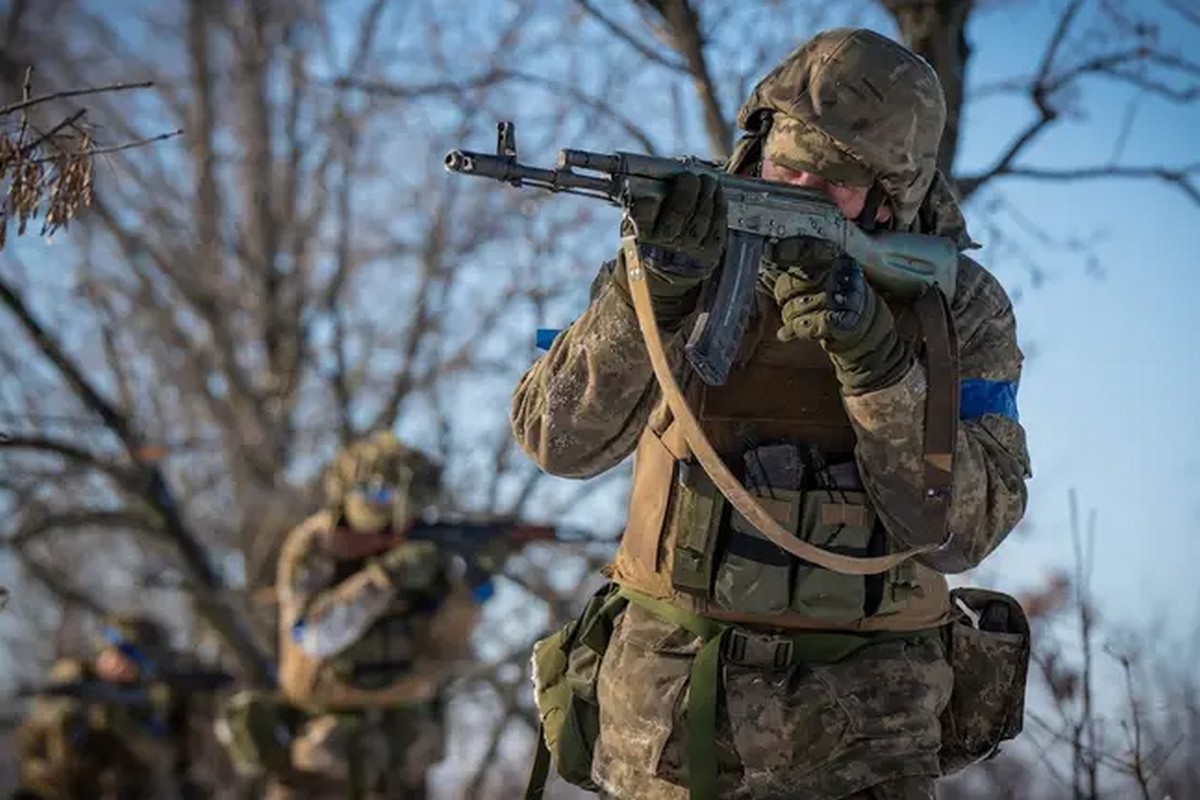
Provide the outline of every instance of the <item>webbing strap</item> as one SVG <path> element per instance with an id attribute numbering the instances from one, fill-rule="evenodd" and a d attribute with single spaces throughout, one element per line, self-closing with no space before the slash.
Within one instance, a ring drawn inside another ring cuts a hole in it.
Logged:
<path id="1" fill-rule="evenodd" d="M 717 800 L 718 761 L 716 748 L 718 691 L 720 680 L 719 668 L 721 651 L 729 629 L 725 628 L 719 633 L 707 640 L 692 664 L 687 710 L 687 750 L 690 800 Z"/>
<path id="2" fill-rule="evenodd" d="M 537 743 L 534 760 L 526 790 L 524 796 L 525 800 L 541 800 L 543 796 L 551 762 L 550 753 L 544 738 L 544 726 L 539 723 L 536 739 Z"/>
<path id="3" fill-rule="evenodd" d="M 925 342 L 927 367 L 927 389 L 925 409 L 923 454 L 925 491 L 923 512 L 930 536 L 935 538 L 948 537 L 948 519 L 953 481 L 953 468 L 960 400 L 958 350 L 956 334 L 946 296 L 934 285 L 926 290 L 914 304 Z"/>
<path id="4" fill-rule="evenodd" d="M 619 593 L 655 616 L 682 627 L 703 640 L 705 644 L 694 659 L 691 667 L 687 710 L 687 751 L 690 800 L 717 800 L 718 763 L 715 744 L 717 729 L 716 711 L 719 682 L 719 663 L 723 643 L 731 626 L 694 614 L 684 609 L 623 586 Z"/>

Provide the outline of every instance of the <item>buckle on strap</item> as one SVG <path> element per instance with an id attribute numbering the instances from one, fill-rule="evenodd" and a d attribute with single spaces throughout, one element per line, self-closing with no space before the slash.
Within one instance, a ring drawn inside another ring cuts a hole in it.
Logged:
<path id="1" fill-rule="evenodd" d="M 739 666 L 774 669 L 778 670 L 786 668 L 792 663 L 795 650 L 795 643 L 791 637 L 754 633 L 738 628 L 732 628 L 727 631 L 723 656 L 727 663 Z"/>

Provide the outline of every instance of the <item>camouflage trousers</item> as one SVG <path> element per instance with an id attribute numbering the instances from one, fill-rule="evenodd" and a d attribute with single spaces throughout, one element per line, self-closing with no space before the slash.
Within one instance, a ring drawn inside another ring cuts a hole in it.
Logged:
<path id="1" fill-rule="evenodd" d="M 786 667 L 724 665 L 718 694 L 716 747 L 719 797 L 734 800 L 922 800 L 933 797 L 941 737 L 939 716 L 949 700 L 954 678 L 939 637 L 892 639 L 865 647 L 840 663 Z M 597 691 L 600 710 L 600 734 L 593 761 L 593 778 L 611 800 L 687 800 L 686 707 L 692 662 L 703 643 L 698 637 L 631 604 L 620 618 L 600 668 Z"/>
<path id="2" fill-rule="evenodd" d="M 445 732 L 440 708 L 419 707 L 405 710 L 371 710 L 362 714 L 329 714 L 313 717 L 303 725 L 292 745 L 292 766 L 298 773 L 315 777 L 311 782 L 301 778 L 273 783 L 266 795 L 269 800 L 424 800 L 427 796 L 426 772 L 445 756 Z"/>

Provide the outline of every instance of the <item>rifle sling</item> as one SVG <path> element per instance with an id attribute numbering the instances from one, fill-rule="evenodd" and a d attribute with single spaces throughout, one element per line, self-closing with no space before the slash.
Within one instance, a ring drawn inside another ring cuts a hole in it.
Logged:
<path id="1" fill-rule="evenodd" d="M 927 390 L 924 424 L 924 477 L 925 491 L 923 512 L 930 534 L 938 538 L 948 536 L 948 518 L 953 482 L 953 459 L 956 446 L 960 399 L 957 337 L 947 299 L 936 286 L 931 286 L 917 300 L 914 308 L 923 333 L 926 348 Z"/>

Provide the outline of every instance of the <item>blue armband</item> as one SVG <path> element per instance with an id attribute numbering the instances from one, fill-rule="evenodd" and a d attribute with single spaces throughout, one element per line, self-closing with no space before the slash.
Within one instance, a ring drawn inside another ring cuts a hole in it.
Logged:
<path id="1" fill-rule="evenodd" d="M 472 587 L 471 592 L 472 597 L 477 605 L 482 605 L 494 595 L 495 591 L 494 582 L 490 579 L 485 581 Z"/>
<path id="2" fill-rule="evenodd" d="M 1017 405 L 1017 383 L 1013 381 L 1000 381 L 977 378 L 962 380 L 960 384 L 960 419 L 964 421 L 975 420 L 987 414 L 997 414 L 1018 422 L 1019 416 Z"/>

